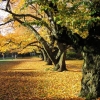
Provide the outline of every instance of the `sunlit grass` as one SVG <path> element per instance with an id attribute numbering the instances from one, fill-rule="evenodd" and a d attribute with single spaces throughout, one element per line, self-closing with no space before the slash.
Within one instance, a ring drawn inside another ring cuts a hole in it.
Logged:
<path id="1" fill-rule="evenodd" d="M 2 63 L 0 63 L 0 100 L 81 100 L 81 98 L 78 98 L 78 96 L 81 86 L 81 76 L 82 78 L 81 69 L 83 61 L 82 60 L 78 61 L 80 60 L 74 61 L 76 60 L 70 61 L 72 60 L 66 61 L 67 66 L 69 71 L 59 72 L 54 71 L 45 69 L 52 69 L 53 67 L 52 65 L 48 66 L 47 66 L 45 62 L 40 60 L 39 58 L 34 58 L 30 59 L 26 59 L 13 61 Z"/>

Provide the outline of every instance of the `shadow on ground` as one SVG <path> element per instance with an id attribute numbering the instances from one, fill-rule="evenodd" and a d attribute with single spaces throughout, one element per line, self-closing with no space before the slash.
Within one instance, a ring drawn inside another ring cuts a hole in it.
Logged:
<path id="1" fill-rule="evenodd" d="M 44 72 L 14 72 L 9 71 L 5 72 L 0 72 L 0 100 L 83 100 L 79 98 L 61 98 L 54 96 L 56 97 L 49 97 L 48 92 L 46 89 L 48 88 L 48 85 L 49 81 L 46 77 L 45 79 L 46 73 Z"/>
<path id="2" fill-rule="evenodd" d="M 47 77 L 47 72 L 42 71 L 38 71 L 31 67 L 28 69 L 28 66 L 24 68 L 20 69 L 19 67 L 14 69 L 12 68 L 15 66 L 17 66 L 24 63 L 25 64 L 29 63 L 29 62 L 31 63 L 30 66 L 31 66 L 32 62 L 38 62 L 42 60 L 36 59 L 38 60 L 34 59 L 29 60 L 27 59 L 19 59 L 15 61 L 14 60 L 12 61 L 4 61 L 0 62 L 0 100 L 83 100 L 80 98 L 61 98 L 61 97 L 57 95 L 53 95 L 51 90 L 49 93 L 48 89 L 49 91 L 49 84 L 54 85 L 53 80 L 52 82 L 52 77 L 51 79 L 51 83 L 50 80 L 51 75 L 50 73 Z M 62 78 L 61 77 L 60 75 L 63 75 L 63 73 L 60 73 L 59 76 L 57 76 L 58 74 L 55 72 L 51 72 L 53 77 L 56 76 Z M 73 66 L 71 71 L 75 68 Z M 28 61 L 27 62 L 27 63 L 24 62 Z M 41 67 L 43 67 L 42 64 Z M 52 85 L 51 88 L 53 87 Z M 55 79 L 57 79 L 56 77 Z M 56 88 L 58 88 L 57 86 Z M 65 73 L 64 74 L 65 76 Z M 57 82 L 58 84 L 58 81 Z"/>
<path id="3" fill-rule="evenodd" d="M 3 70 L 1 71 L 6 70 L 12 69 L 15 65 L 16 66 L 20 64 L 24 62 L 22 61 L 0 61 L 0 70 Z"/>

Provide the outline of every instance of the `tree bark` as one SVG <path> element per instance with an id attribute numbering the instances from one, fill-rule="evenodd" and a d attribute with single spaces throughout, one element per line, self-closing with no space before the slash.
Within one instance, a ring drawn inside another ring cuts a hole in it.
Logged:
<path id="1" fill-rule="evenodd" d="M 62 43 L 58 42 L 57 41 L 58 49 L 58 53 L 56 55 L 56 64 L 54 69 L 57 71 L 61 72 L 62 71 L 67 70 L 65 62 L 66 58 L 66 50 L 65 52 L 66 48 L 66 45 Z"/>
<path id="2" fill-rule="evenodd" d="M 47 55 L 44 49 L 41 49 L 42 54 L 43 56 L 43 60 L 46 61 L 47 61 Z"/>
<path id="3" fill-rule="evenodd" d="M 6 54 L 2 53 L 2 58 L 5 59 L 5 55 Z"/>
<path id="4" fill-rule="evenodd" d="M 50 58 L 48 56 L 46 61 L 47 63 L 47 65 L 52 65 L 52 62 Z"/>
<path id="5" fill-rule="evenodd" d="M 94 100 L 99 97 L 100 97 L 100 55 L 91 53 L 84 53 L 83 57 L 84 55 L 84 62 L 82 70 L 83 68 L 83 74 L 81 83 L 81 87 L 80 96 L 83 97 L 84 97 L 88 100 Z"/>
<path id="6" fill-rule="evenodd" d="M 46 64 L 48 65 L 52 65 L 52 61 L 51 60 L 48 56 L 44 49 L 41 50 L 43 56 L 43 60 L 48 63 Z"/>
<path id="7" fill-rule="evenodd" d="M 41 52 L 40 57 L 43 61 L 44 59 L 44 57 L 42 47 L 40 51 Z"/>
<path id="8" fill-rule="evenodd" d="M 60 72 L 65 71 L 67 70 L 65 62 L 65 58 L 66 58 L 65 52 L 62 52 L 60 57 L 55 67 L 55 70 Z"/>

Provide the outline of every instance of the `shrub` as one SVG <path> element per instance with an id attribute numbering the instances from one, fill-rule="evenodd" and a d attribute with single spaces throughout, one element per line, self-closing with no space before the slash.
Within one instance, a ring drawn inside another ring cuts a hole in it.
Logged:
<path id="1" fill-rule="evenodd" d="M 81 54 L 82 53 L 78 53 L 73 51 L 68 51 L 66 54 L 66 59 L 70 59 L 68 60 L 73 59 L 82 59 L 83 58 Z"/>

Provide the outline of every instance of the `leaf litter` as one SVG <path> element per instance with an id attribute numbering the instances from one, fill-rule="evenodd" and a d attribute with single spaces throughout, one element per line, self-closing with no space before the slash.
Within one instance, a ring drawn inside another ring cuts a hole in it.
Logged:
<path id="1" fill-rule="evenodd" d="M 46 62 L 40 60 L 42 59 L 38 58 L 30 58 L 32 59 L 18 60 L 14 60 L 6 63 L 0 63 L 0 100 L 83 100 L 83 99 L 78 97 L 81 86 L 81 80 L 82 76 L 81 69 L 83 61 L 82 60 L 74 61 L 76 60 L 70 61 L 66 61 L 67 67 L 69 71 L 58 72 L 50 70 L 45 70 L 48 69 L 52 69 L 53 67 L 53 65 L 46 65 Z"/>

